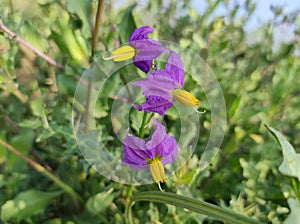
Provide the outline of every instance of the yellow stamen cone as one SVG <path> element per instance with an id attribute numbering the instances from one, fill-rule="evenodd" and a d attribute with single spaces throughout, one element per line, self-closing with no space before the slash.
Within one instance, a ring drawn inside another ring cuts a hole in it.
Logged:
<path id="1" fill-rule="evenodd" d="M 172 93 L 175 99 L 182 104 L 186 106 L 194 107 L 199 105 L 199 101 L 195 96 L 188 92 L 184 90 L 178 89 L 174 90 L 173 89 Z"/>
<path id="2" fill-rule="evenodd" d="M 123 61 L 133 58 L 135 55 L 135 49 L 133 47 L 129 46 L 123 46 L 115 50 L 110 54 L 112 55 L 111 58 L 112 60 L 117 62 L 122 61 Z"/>
<path id="3" fill-rule="evenodd" d="M 149 162 L 150 166 L 150 171 L 155 182 L 159 184 L 159 183 L 163 183 L 166 182 L 166 178 L 164 169 L 163 165 L 161 161 L 155 158 Z"/>

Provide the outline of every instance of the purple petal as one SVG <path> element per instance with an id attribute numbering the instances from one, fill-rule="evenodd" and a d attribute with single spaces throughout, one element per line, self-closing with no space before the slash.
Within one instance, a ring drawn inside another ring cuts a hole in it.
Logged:
<path id="1" fill-rule="evenodd" d="M 144 140 L 134 136 L 129 136 L 127 131 L 126 137 L 123 141 L 123 154 L 122 161 L 124 164 L 128 164 L 134 169 L 139 170 L 143 169 L 147 169 L 149 168 L 148 163 L 146 159 L 150 158 L 154 158 L 154 157 L 157 152 L 153 152 L 153 149 L 146 149 L 146 145 Z"/>
<path id="2" fill-rule="evenodd" d="M 131 45 L 135 48 L 137 52 L 133 60 L 138 68 L 147 73 L 150 71 L 151 67 L 150 65 L 152 60 L 156 59 L 161 53 L 167 51 L 160 43 L 154 40 L 150 39 L 145 39 L 147 40 L 142 40 L 131 42 Z"/>
<path id="3" fill-rule="evenodd" d="M 139 152 L 135 154 L 141 158 L 151 158 L 152 154 L 150 151 L 153 149 L 151 148 L 147 148 L 147 146 L 144 139 L 139 138 L 135 136 L 129 136 L 127 131 L 126 137 L 123 141 L 123 147 L 127 147 L 127 149 L 131 149 Z"/>
<path id="4" fill-rule="evenodd" d="M 158 70 L 148 75 L 146 79 L 148 80 L 152 79 L 162 83 L 164 87 L 170 89 L 174 89 L 178 88 L 178 83 L 174 78 L 172 73 L 166 70 Z"/>
<path id="5" fill-rule="evenodd" d="M 142 71 L 146 73 L 148 73 L 150 71 L 151 67 L 151 60 L 147 61 L 149 60 L 141 61 L 135 61 L 134 59 L 134 65 Z"/>
<path id="6" fill-rule="evenodd" d="M 143 110 L 149 113 L 151 112 L 155 112 L 163 116 L 167 110 L 174 104 L 174 100 L 171 91 L 178 87 L 176 83 L 171 79 L 171 75 L 165 70 L 159 70 L 152 73 L 147 76 L 144 80 L 140 80 L 131 84 L 142 87 L 143 93 L 147 100 L 140 106 L 135 105 L 134 107 L 139 111 Z"/>
<path id="7" fill-rule="evenodd" d="M 126 137 L 123 141 L 123 145 L 124 145 L 132 149 L 138 149 L 138 151 L 143 151 L 141 155 L 143 159 L 144 158 L 155 158 L 153 157 L 157 154 L 156 153 L 152 154 L 153 148 L 154 148 L 161 143 L 166 135 L 166 131 L 165 127 L 154 118 L 152 119 L 155 127 L 155 130 L 152 135 L 150 140 L 146 143 L 144 139 L 139 138 L 135 136 L 129 136 L 128 131 L 127 132 Z"/>
<path id="8" fill-rule="evenodd" d="M 161 53 L 167 51 L 159 42 L 152 39 L 147 36 L 155 30 L 152 27 L 148 26 L 144 26 L 136 29 L 132 34 L 129 40 L 129 44 L 136 49 L 137 53 L 134 59 L 133 60 L 136 67 L 137 67 L 144 72 L 147 73 L 150 71 L 151 67 L 150 65 L 152 60 L 156 59 Z"/>
<path id="9" fill-rule="evenodd" d="M 149 169 L 148 163 L 147 159 L 151 159 L 158 155 L 163 158 L 161 163 L 165 164 L 170 163 L 175 161 L 177 157 L 178 149 L 175 138 L 167 135 L 165 127 L 155 119 L 152 120 L 156 129 L 152 135 L 151 139 L 147 143 L 142 139 L 140 139 L 134 136 L 129 136 L 127 132 L 126 137 L 123 142 L 123 148 L 124 152 L 123 154 L 122 161 L 124 164 L 128 164 L 134 169 L 138 170 L 145 169 Z M 134 148 L 137 146 L 141 147 L 143 148 Z"/>
<path id="10" fill-rule="evenodd" d="M 153 60 L 157 58 L 160 54 L 166 51 L 167 51 L 160 43 L 154 40 L 150 39 L 146 39 L 146 40 L 133 41 L 132 46 L 136 49 L 137 53 L 135 57 L 135 60 L 139 61 L 140 60 Z"/>
<path id="11" fill-rule="evenodd" d="M 170 74 L 168 73 L 164 70 L 159 70 L 147 76 L 144 80 L 140 80 L 132 83 L 132 85 L 143 87 L 142 88 L 144 96 L 148 97 L 153 96 L 157 96 L 159 100 L 161 98 L 168 101 L 172 101 L 173 97 L 171 93 L 171 90 L 173 90 L 177 88 L 177 87 L 173 80 L 170 79 Z"/>
<path id="12" fill-rule="evenodd" d="M 165 127 L 154 118 L 152 119 L 155 127 L 155 130 L 152 135 L 151 140 L 146 143 L 146 145 L 147 149 L 153 148 L 152 149 L 156 147 L 160 144 L 161 144 L 165 137 L 166 136 L 167 136 Z M 155 152 L 154 157 L 156 154 Z"/>
<path id="13" fill-rule="evenodd" d="M 162 162 L 164 165 L 169 163 L 173 163 L 177 158 L 178 154 L 178 146 L 175 138 L 171 136 L 167 136 L 162 143 L 162 149 L 158 150 L 160 151 L 160 155 L 163 159 Z"/>
<path id="14" fill-rule="evenodd" d="M 136 29 L 135 29 L 131 36 L 129 40 L 129 42 L 131 42 L 135 40 L 147 39 L 148 38 L 148 34 L 152 33 L 155 30 L 152 27 L 148 26 L 142 26 L 144 27 L 140 27 Z"/>
<path id="15" fill-rule="evenodd" d="M 133 149 L 125 145 L 123 145 L 123 151 L 124 151 L 123 155 L 122 162 L 129 164 L 136 165 L 146 165 L 147 163 L 148 162 L 144 159 L 147 158 L 144 154 L 144 150 Z"/>
<path id="16" fill-rule="evenodd" d="M 135 105 L 134 106 L 137 110 L 141 111 L 142 110 L 148 113 L 154 112 L 159 114 L 163 116 L 164 116 L 166 112 L 169 108 L 173 106 L 174 102 L 175 101 L 170 101 L 172 102 L 163 99 L 159 100 L 146 99 L 146 100 L 141 106 Z"/>
<path id="17" fill-rule="evenodd" d="M 182 87 L 184 83 L 184 66 L 182 61 L 179 55 L 173 51 L 171 51 L 171 53 L 168 59 L 168 61 L 166 65 L 166 70 L 172 75 L 172 79 Z"/>
<path id="18" fill-rule="evenodd" d="M 123 141 L 123 145 L 125 145 L 129 147 L 129 148 L 138 149 L 146 149 L 146 144 L 144 140 L 134 136 L 130 136 L 129 137 L 128 132 L 127 130 L 126 137 Z"/>

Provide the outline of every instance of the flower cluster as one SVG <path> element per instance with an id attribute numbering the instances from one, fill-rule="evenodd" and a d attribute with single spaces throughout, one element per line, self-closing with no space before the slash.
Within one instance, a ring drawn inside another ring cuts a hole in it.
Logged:
<path id="1" fill-rule="evenodd" d="M 137 81 L 131 84 L 141 87 L 146 100 L 140 105 L 133 105 L 134 108 L 145 113 L 155 113 L 164 116 L 167 110 L 177 101 L 186 106 L 195 107 L 199 105 L 199 101 L 190 93 L 182 89 L 184 84 L 184 66 L 180 57 L 176 52 L 162 46 L 161 43 L 148 37 L 148 35 L 154 31 L 153 27 L 146 26 L 137 28 L 132 34 L 127 46 L 123 46 L 113 51 L 110 57 L 105 59 L 111 59 L 117 62 L 132 59 L 137 68 L 146 73 L 146 77 L 142 80 Z M 167 135 L 165 127 L 154 118 L 152 120 L 156 130 L 152 134 L 149 141 L 145 141 L 144 139 L 131 135 L 127 132 L 126 137 L 123 141 L 123 155 L 122 162 L 129 165 L 134 169 L 138 170 L 145 169 L 149 169 L 152 175 L 154 180 L 160 187 L 160 183 L 164 183 L 166 179 L 164 168 L 164 164 L 172 163 L 176 160 L 178 152 L 178 146 L 174 137 Z M 167 54 L 168 58 L 164 69 L 153 68 L 152 63 L 163 53 Z"/>

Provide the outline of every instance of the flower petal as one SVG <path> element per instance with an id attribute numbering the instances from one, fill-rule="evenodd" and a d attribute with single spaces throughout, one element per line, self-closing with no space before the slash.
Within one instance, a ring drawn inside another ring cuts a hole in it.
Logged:
<path id="1" fill-rule="evenodd" d="M 150 39 L 148 39 L 144 40 L 135 41 L 130 45 L 132 46 L 136 49 L 137 53 L 136 54 L 135 60 L 153 60 L 157 58 L 160 54 L 166 51 L 168 51 L 160 43 L 154 40 Z"/>
<path id="2" fill-rule="evenodd" d="M 171 136 L 166 136 L 166 137 L 162 143 L 159 150 L 160 154 L 160 155 L 163 159 L 162 162 L 164 165 L 169 163 L 173 163 L 177 158 L 178 154 L 178 145 L 177 145 L 175 137 Z"/>
<path id="3" fill-rule="evenodd" d="M 151 67 L 151 60 L 137 61 L 134 59 L 134 65 L 142 71 L 146 73 L 148 73 L 150 71 Z"/>
<path id="4" fill-rule="evenodd" d="M 176 83 L 171 79 L 170 74 L 165 70 L 158 70 L 148 75 L 144 80 L 140 80 L 131 84 L 142 87 L 143 91 L 143 95 L 146 97 L 146 101 L 140 106 L 135 105 L 134 107 L 139 110 L 143 110 L 147 112 L 155 112 L 163 116 L 167 110 L 175 103 L 173 98 L 172 91 L 178 87 Z"/>
<path id="5" fill-rule="evenodd" d="M 132 83 L 132 85 L 138 86 L 142 87 L 144 96 L 148 97 L 151 96 L 156 96 L 168 101 L 171 101 L 173 97 L 171 91 L 177 88 L 176 84 L 169 78 L 171 76 L 164 70 L 159 70 L 147 76 L 144 80 L 140 80 Z"/>
<path id="6" fill-rule="evenodd" d="M 150 158 L 154 158 L 155 155 L 152 154 L 154 154 L 153 149 L 146 150 L 146 145 L 144 140 L 134 136 L 129 136 L 127 131 L 126 137 L 123 141 L 123 153 L 122 162 L 126 164 L 128 164 L 134 169 L 138 170 L 143 169 L 147 169 L 149 168 L 148 163 L 146 159 Z"/>
<path id="7" fill-rule="evenodd" d="M 173 80 L 182 88 L 182 87 L 184 83 L 184 66 L 182 61 L 179 55 L 173 51 L 171 51 L 171 53 L 168 59 L 168 61 L 166 65 L 166 70 L 170 73 Z"/>
<path id="8" fill-rule="evenodd" d="M 124 144 L 123 147 L 123 151 L 124 151 L 123 155 L 122 162 L 132 165 L 146 165 L 147 163 L 148 162 L 144 159 L 147 158 L 144 154 L 144 150 L 134 149 L 133 149 L 129 147 Z"/>
<path id="9" fill-rule="evenodd" d="M 146 148 L 149 149 L 157 147 L 160 143 L 161 144 L 167 134 L 166 135 L 166 130 L 165 126 L 160 123 L 154 118 L 152 120 L 155 127 L 155 130 L 152 135 L 151 140 L 146 143 Z M 155 152 L 154 157 L 156 154 Z"/>
<path id="10" fill-rule="evenodd" d="M 148 38 L 148 34 L 152 33 L 155 30 L 152 27 L 148 26 L 143 26 L 141 27 L 140 27 L 136 29 L 135 29 L 130 38 L 129 41 L 130 42 L 137 40 L 147 39 Z"/>
<path id="11" fill-rule="evenodd" d="M 154 101 L 151 96 L 140 106 L 136 105 L 133 105 L 133 107 L 140 111 L 142 111 L 142 110 L 148 113 L 154 112 L 159 114 L 163 116 L 164 116 L 166 112 L 169 108 L 173 106 L 174 102 L 175 101 L 170 101 L 162 99 L 161 100 L 157 100 L 157 97 Z"/>
<path id="12" fill-rule="evenodd" d="M 144 140 L 134 136 L 129 136 L 127 131 L 126 137 L 123 142 L 123 146 L 124 154 L 123 152 L 122 162 L 130 165 L 134 169 L 138 170 L 145 169 L 149 169 L 149 165 L 148 160 L 158 158 L 155 156 L 159 155 L 162 159 L 162 163 L 165 164 L 169 163 L 174 162 L 177 157 L 178 149 L 175 138 L 167 135 L 166 132 L 166 128 L 160 123 L 156 119 L 152 119 L 155 127 L 155 130 L 152 135 L 151 139 L 147 142 L 146 144 Z M 142 148 L 136 148 L 137 146 Z"/>
<path id="13" fill-rule="evenodd" d="M 159 55 L 167 50 L 158 42 L 149 38 L 148 39 L 132 41 L 130 44 L 136 50 L 136 54 L 133 60 L 134 60 L 136 66 L 140 69 L 146 73 L 148 73 L 149 72 L 151 68 L 150 64 L 152 60 L 156 59 Z M 142 62 L 146 61 L 146 63 Z M 141 62 L 141 67 L 140 65 Z"/>

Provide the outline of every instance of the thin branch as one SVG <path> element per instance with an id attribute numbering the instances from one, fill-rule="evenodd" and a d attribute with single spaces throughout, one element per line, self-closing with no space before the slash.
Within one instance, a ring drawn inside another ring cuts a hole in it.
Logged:
<path id="1" fill-rule="evenodd" d="M 97 12 L 96 13 L 95 23 L 92 36 L 92 40 L 91 55 L 91 61 L 94 57 L 94 55 L 97 45 L 99 29 L 99 26 L 102 13 L 102 11 L 104 0 L 98 0 Z"/>
<path id="2" fill-rule="evenodd" d="M 57 176 L 50 172 L 48 170 L 38 163 L 25 155 L 16 149 L 12 146 L 1 139 L 0 140 L 0 145 L 4 146 L 6 148 L 10 151 L 18 156 L 28 163 L 29 165 L 42 174 L 50 179 L 60 187 L 73 198 L 77 208 L 78 206 L 79 208 L 77 200 L 78 201 L 82 202 L 83 200 L 80 195 L 77 194 L 70 186 L 66 184 L 57 177 Z"/>
<path id="3" fill-rule="evenodd" d="M 50 57 L 39 50 L 37 49 L 26 41 L 20 37 L 18 36 L 3 24 L 3 23 L 0 18 L 0 29 L 4 31 L 6 33 L 12 38 L 19 42 L 20 43 L 24 45 L 34 52 L 36 54 L 45 60 L 50 64 L 58 68 L 59 69 L 63 70 L 64 68 L 63 66 Z"/>

